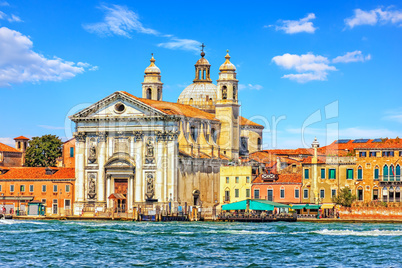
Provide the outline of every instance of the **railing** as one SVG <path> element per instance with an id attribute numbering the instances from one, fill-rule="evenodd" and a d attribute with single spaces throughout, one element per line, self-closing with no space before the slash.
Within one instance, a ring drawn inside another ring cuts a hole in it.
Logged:
<path id="1" fill-rule="evenodd" d="M 297 214 L 282 213 L 278 214 L 268 214 L 264 212 L 259 214 L 253 213 L 244 212 L 236 213 L 225 212 L 221 212 L 218 216 L 219 221 L 220 220 L 225 220 L 236 221 L 236 220 L 240 221 L 244 220 L 249 221 L 256 221 L 283 220 L 292 220 L 296 219 L 297 215 Z"/>
<path id="2" fill-rule="evenodd" d="M 223 201 L 226 202 L 230 202 L 230 196 L 223 196 Z"/>
<path id="3" fill-rule="evenodd" d="M 399 175 L 389 175 L 387 176 L 379 176 L 379 180 L 385 182 L 401 181 L 401 176 Z"/>

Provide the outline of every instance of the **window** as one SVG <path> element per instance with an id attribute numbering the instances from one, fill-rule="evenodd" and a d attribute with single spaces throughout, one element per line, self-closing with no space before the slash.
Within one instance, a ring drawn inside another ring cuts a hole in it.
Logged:
<path id="1" fill-rule="evenodd" d="M 379 169 L 377 165 L 374 170 L 374 179 L 377 180 L 379 179 Z"/>
<path id="2" fill-rule="evenodd" d="M 227 99 L 227 87 L 225 86 L 223 86 L 222 91 L 222 98 L 223 100 Z"/>
<path id="3" fill-rule="evenodd" d="M 304 199 L 308 199 L 308 189 L 304 189 L 303 192 L 303 197 Z"/>
<path id="4" fill-rule="evenodd" d="M 401 173 L 400 165 L 398 164 L 396 167 L 396 173 L 395 171 L 396 177 L 396 181 L 400 181 Z"/>
<path id="5" fill-rule="evenodd" d="M 360 180 L 364 179 L 363 178 L 362 167 L 360 166 L 359 165 L 358 170 L 357 179 Z"/>
<path id="6" fill-rule="evenodd" d="M 14 185 L 10 185 L 10 192 L 14 192 Z"/>
<path id="7" fill-rule="evenodd" d="M 348 169 L 346 170 L 347 174 L 347 179 L 353 179 L 353 169 Z"/>
<path id="8" fill-rule="evenodd" d="M 273 201 L 273 189 L 268 189 L 267 192 L 267 200 L 269 201 Z"/>
<path id="9" fill-rule="evenodd" d="M 402 156 L 402 151 L 399 151 L 399 156 Z"/>
<path id="10" fill-rule="evenodd" d="M 378 200 L 378 195 L 379 197 L 378 193 L 378 189 L 374 188 L 376 189 L 373 189 L 373 200 Z"/>
<path id="11" fill-rule="evenodd" d="M 394 155 L 394 151 L 383 151 L 382 154 L 383 157 L 393 157 Z"/>
<path id="12" fill-rule="evenodd" d="M 246 182 L 249 183 L 250 183 L 250 177 L 246 177 Z"/>
<path id="13" fill-rule="evenodd" d="M 383 177 L 384 181 L 387 181 L 388 179 L 388 167 L 386 164 L 383 168 Z"/>
<path id="14" fill-rule="evenodd" d="M 369 157 L 376 157 L 376 152 L 374 151 L 370 151 L 369 153 Z"/>
<path id="15" fill-rule="evenodd" d="M 304 175 L 305 179 L 309 179 L 309 169 L 305 169 L 304 171 Z"/>
<path id="16" fill-rule="evenodd" d="M 42 185 L 42 192 L 46 192 L 46 185 Z"/>
<path id="17" fill-rule="evenodd" d="M 239 183 L 239 177 L 235 177 L 235 183 Z"/>
<path id="18" fill-rule="evenodd" d="M 20 192 L 25 192 L 25 185 L 20 185 Z"/>
<path id="19" fill-rule="evenodd" d="M 151 88 L 148 88 L 146 91 L 146 97 L 147 99 L 151 99 L 152 97 L 152 92 Z"/>
<path id="20" fill-rule="evenodd" d="M 329 178 L 330 179 L 335 179 L 336 177 L 336 169 L 330 169 L 328 170 Z"/>
<path id="21" fill-rule="evenodd" d="M 46 204 L 46 199 L 42 199 L 41 201 L 45 206 Z"/>
<path id="22" fill-rule="evenodd" d="M 389 168 L 389 173 L 390 181 L 393 181 L 395 176 L 394 177 L 395 173 L 394 166 L 391 164 Z"/>
<path id="23" fill-rule="evenodd" d="M 332 189 L 331 192 L 331 197 L 335 197 L 336 195 L 336 189 Z"/>
<path id="24" fill-rule="evenodd" d="M 193 126 L 191 126 L 190 129 L 191 136 L 194 141 L 197 141 L 198 133 L 197 128 L 196 128 Z"/>
<path id="25" fill-rule="evenodd" d="M 366 157 L 366 152 L 359 152 L 359 157 Z"/>
<path id="26" fill-rule="evenodd" d="M 361 188 L 360 187 L 357 191 L 357 197 L 358 201 L 363 201 L 363 189 Z"/>
<path id="27" fill-rule="evenodd" d="M 29 192 L 34 192 L 34 185 L 29 185 Z"/>
<path id="28" fill-rule="evenodd" d="M 325 196 L 325 191 L 326 190 L 322 189 L 320 191 L 320 197 L 322 200 Z"/>
<path id="29" fill-rule="evenodd" d="M 280 189 L 280 197 L 281 199 L 285 198 L 285 189 Z"/>
<path id="30" fill-rule="evenodd" d="M 225 200 L 223 201 L 228 202 L 230 201 L 230 191 L 226 190 L 225 193 Z"/>
<path id="31" fill-rule="evenodd" d="M 299 197 L 299 189 L 295 189 L 294 196 L 297 200 Z"/>
<path id="32" fill-rule="evenodd" d="M 250 198 L 250 189 L 246 189 L 246 198 Z"/>
<path id="33" fill-rule="evenodd" d="M 74 157 L 74 147 L 70 147 L 70 157 Z"/>
<path id="34" fill-rule="evenodd" d="M 323 167 L 321 170 L 321 179 L 325 179 L 325 170 Z"/>
<path id="35" fill-rule="evenodd" d="M 58 190 L 58 186 L 57 185 L 53 185 L 53 192 L 57 192 Z"/>
<path id="36" fill-rule="evenodd" d="M 229 181 L 229 177 L 226 177 L 226 182 L 228 185 Z"/>
<path id="37" fill-rule="evenodd" d="M 65 185 L 65 192 L 70 192 L 70 185 Z"/>
<path id="38" fill-rule="evenodd" d="M 235 198 L 239 198 L 239 189 L 235 189 Z"/>
<path id="39" fill-rule="evenodd" d="M 217 133 L 215 129 L 216 128 L 212 128 L 211 130 L 211 134 L 214 142 L 218 141 L 217 140 Z"/>
<path id="40" fill-rule="evenodd" d="M 259 189 L 255 189 L 254 192 L 254 199 L 259 199 L 260 197 L 260 193 Z"/>
<path id="41" fill-rule="evenodd" d="M 71 200 L 67 199 L 66 199 L 64 203 L 66 204 L 64 204 L 65 208 L 66 209 L 71 209 Z"/>

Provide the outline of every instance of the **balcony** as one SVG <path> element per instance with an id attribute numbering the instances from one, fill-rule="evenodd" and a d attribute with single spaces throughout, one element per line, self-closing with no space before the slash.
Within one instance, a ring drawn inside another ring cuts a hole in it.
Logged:
<path id="1" fill-rule="evenodd" d="M 392 186 L 393 185 L 397 185 L 402 186 L 401 176 L 399 175 L 397 176 L 379 176 L 379 180 L 380 184 L 384 185 L 388 185 Z"/>

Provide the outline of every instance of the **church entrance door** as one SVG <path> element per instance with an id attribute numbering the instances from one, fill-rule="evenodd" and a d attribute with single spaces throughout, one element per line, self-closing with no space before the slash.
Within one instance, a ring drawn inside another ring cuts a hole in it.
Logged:
<path id="1" fill-rule="evenodd" d="M 114 183 L 114 187 L 115 191 L 114 192 L 122 195 L 127 198 L 128 180 L 128 179 L 120 179 L 115 178 Z M 127 199 L 123 199 L 121 200 L 117 200 L 116 212 L 126 212 L 127 206 Z"/>

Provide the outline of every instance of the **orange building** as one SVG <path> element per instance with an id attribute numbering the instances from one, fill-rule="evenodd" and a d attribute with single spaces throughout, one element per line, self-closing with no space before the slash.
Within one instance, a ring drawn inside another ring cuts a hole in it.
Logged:
<path id="1" fill-rule="evenodd" d="M 289 204 L 290 203 L 301 203 L 301 196 L 300 191 L 302 183 L 302 178 L 301 174 L 260 174 L 252 183 L 252 199 L 264 199 L 270 201 Z"/>
<path id="2" fill-rule="evenodd" d="M 75 146 L 76 140 L 77 139 L 73 138 L 65 142 L 64 143 L 62 149 L 62 166 L 66 168 L 75 168 Z"/>
<path id="3" fill-rule="evenodd" d="M 46 215 L 72 215 L 72 205 L 74 201 L 75 172 L 74 168 L 55 168 L 33 167 L 0 167 L 0 205 L 1 211 L 5 206 L 7 215 L 13 210 L 15 215 L 19 210 L 19 215 L 26 215 L 29 202 L 35 201 L 36 203 L 40 202 L 46 206 Z"/>

